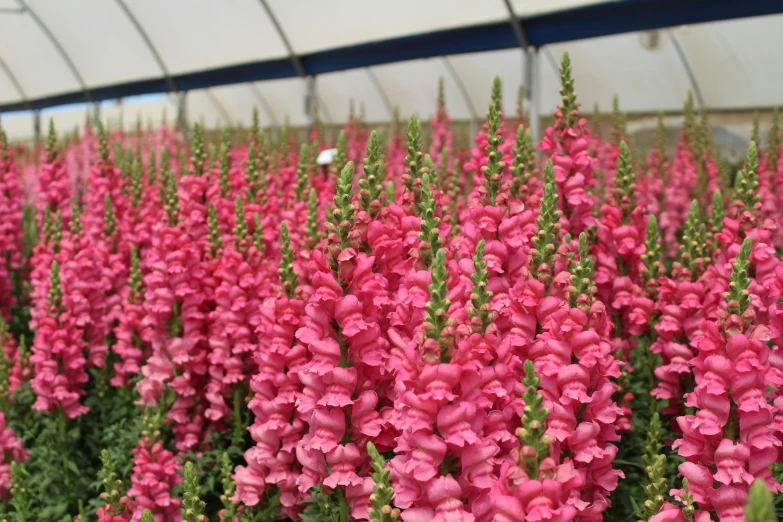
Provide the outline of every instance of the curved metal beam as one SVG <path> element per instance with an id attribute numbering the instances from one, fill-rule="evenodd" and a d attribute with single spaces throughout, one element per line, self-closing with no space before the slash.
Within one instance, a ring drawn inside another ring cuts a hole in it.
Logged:
<path id="1" fill-rule="evenodd" d="M 273 126 L 278 126 L 279 123 L 271 107 L 266 99 L 262 94 L 260 90 L 254 82 L 249 82 L 248 84 L 251 91 L 256 99 L 263 109 L 267 116 L 267 117 Z"/>
<path id="2" fill-rule="evenodd" d="M 288 53 L 289 58 L 295 70 L 300 77 L 305 77 L 307 74 L 298 56 L 295 52 L 279 22 L 266 1 L 267 0 L 259 0 L 267 15 L 273 24 Z"/>
<path id="3" fill-rule="evenodd" d="M 459 91 L 471 115 L 471 135 L 475 135 L 475 126 L 477 126 L 479 121 L 479 117 L 466 88 L 461 78 L 447 57 L 445 55 L 442 59 L 444 64 L 452 79 L 457 85 Z"/>
<path id="4" fill-rule="evenodd" d="M 204 89 L 206 95 L 210 100 L 220 114 L 221 118 L 225 119 L 224 125 L 234 125 L 230 114 L 225 106 L 210 88 Z"/>
<path id="5" fill-rule="evenodd" d="M 370 67 L 367 67 L 366 70 L 369 77 L 374 86 L 378 92 L 389 114 L 391 120 L 395 119 L 394 118 L 394 107 L 392 103 L 388 94 Z"/>
<path id="6" fill-rule="evenodd" d="M 674 32 L 670 30 L 669 34 L 675 49 L 691 85 L 695 99 L 699 107 L 704 107 L 704 100 L 699 85 L 689 61 L 679 41 Z"/>
<path id="7" fill-rule="evenodd" d="M 138 20 L 123 0 L 116 0 L 117 3 L 126 16 L 135 28 L 140 37 L 142 38 L 157 64 L 163 73 L 170 92 L 175 92 L 177 89 L 176 84 L 165 64 L 160 54 L 150 38 Z"/>
<path id="8" fill-rule="evenodd" d="M 18 0 L 27 14 L 28 13 L 54 46 L 63 59 L 73 75 L 84 93 L 86 99 L 91 102 L 94 101 L 92 94 L 86 83 L 72 60 L 61 44 L 48 27 L 35 12 L 30 7 L 25 0 Z"/>
<path id="9" fill-rule="evenodd" d="M 5 73 L 19 94 L 23 103 L 30 106 L 28 99 L 25 92 L 17 78 L 13 73 L 10 68 L 1 56 L 0 58 L 0 67 Z"/>
<path id="10" fill-rule="evenodd" d="M 204 89 L 205 93 L 212 103 L 214 104 L 218 111 L 225 120 L 225 124 L 232 126 L 232 120 L 228 112 L 223 105 L 219 100 L 215 94 L 211 91 L 212 90 L 208 88 Z"/>
<path id="11" fill-rule="evenodd" d="M 504 0 L 509 16 L 509 21 L 514 31 L 518 44 L 523 50 L 527 49 L 529 44 L 520 20 L 517 16 L 511 4 L 510 0 Z"/>

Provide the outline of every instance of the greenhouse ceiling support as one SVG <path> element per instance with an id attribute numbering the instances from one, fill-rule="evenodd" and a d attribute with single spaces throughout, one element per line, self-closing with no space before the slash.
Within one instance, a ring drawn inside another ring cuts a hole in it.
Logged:
<path id="1" fill-rule="evenodd" d="M 541 123 L 539 109 L 540 72 L 539 63 L 539 52 L 538 48 L 530 46 L 525 52 L 524 70 L 525 76 L 524 80 L 525 92 L 529 114 L 528 116 L 533 142 L 538 143 L 541 137 Z"/>
<path id="2" fill-rule="evenodd" d="M 388 94 L 375 74 L 370 67 L 367 67 L 366 70 L 369 77 L 374 86 L 378 92 L 381 98 L 383 103 L 387 110 L 389 114 L 390 121 L 394 121 L 394 106 Z"/>
<path id="3" fill-rule="evenodd" d="M 699 108 L 704 107 L 704 101 L 700 87 L 692 67 L 679 40 L 672 31 L 668 31 L 675 50 L 682 65 L 688 79 L 697 104 Z"/>
<path id="4" fill-rule="evenodd" d="M 160 54 L 150 38 L 134 14 L 127 6 L 123 0 L 115 0 L 144 42 L 164 76 L 169 92 L 176 92 L 177 88 L 176 83 L 172 77 Z"/>
<path id="5" fill-rule="evenodd" d="M 267 15 L 274 26 L 282 42 L 288 53 L 289 59 L 295 71 L 300 78 L 306 79 L 308 75 L 298 55 L 294 50 L 286 34 L 281 25 L 266 1 L 267 0 L 259 0 Z M 315 82 L 314 75 L 309 75 L 312 77 L 308 80 L 307 89 L 308 89 L 305 101 L 306 110 L 311 124 L 315 124 L 315 107 L 317 102 L 317 94 L 315 88 Z"/>
<path id="6" fill-rule="evenodd" d="M 447 56 L 442 57 L 444 64 L 452 79 L 455 83 L 471 115 L 470 124 L 470 134 L 475 136 L 478 126 L 479 117 L 477 111 L 473 104 L 466 87 L 460 76 Z"/>
<path id="7" fill-rule="evenodd" d="M 17 0 L 21 5 L 25 12 L 30 15 L 33 20 L 50 41 L 62 58 L 78 83 L 82 91 L 84 98 L 89 102 L 96 101 L 86 83 L 71 58 L 62 45 L 49 28 L 41 19 L 30 7 L 25 0 Z"/>
<path id="8" fill-rule="evenodd" d="M 29 103 L 28 99 L 24 90 L 17 78 L 5 61 L 0 56 L 0 69 L 2 69 L 13 85 L 16 90 L 19 94 L 22 101 L 28 109 L 32 109 L 32 107 Z"/>
<path id="9" fill-rule="evenodd" d="M 232 121 L 228 112 L 220 101 L 210 89 L 205 89 L 205 93 L 207 97 L 215 107 L 220 115 L 226 120 L 222 124 L 224 125 L 232 126 Z"/>
<path id="10" fill-rule="evenodd" d="M 281 58 L 225 66 L 172 76 L 179 89 L 188 90 L 231 84 L 314 75 L 402 61 L 513 48 L 519 45 L 513 29 L 506 19 L 495 23 L 462 27 L 387 39 Z M 539 47 L 554 43 L 715 21 L 783 13 L 783 0 L 755 0 L 740 2 L 729 0 L 617 0 L 520 19 L 528 45 Z M 0 111 L 12 111 L 83 102 L 88 94 L 95 100 L 105 100 L 144 94 L 165 93 L 170 89 L 164 78 L 152 78 L 105 86 L 94 86 L 88 91 L 63 92 L 39 98 L 0 105 Z M 265 0 L 258 1 L 268 10 Z"/>
<path id="11" fill-rule="evenodd" d="M 257 85 L 253 82 L 248 84 L 253 95 L 261 106 L 269 121 L 273 126 L 279 126 L 279 123 L 267 100 L 262 94 L 260 90 Z"/>

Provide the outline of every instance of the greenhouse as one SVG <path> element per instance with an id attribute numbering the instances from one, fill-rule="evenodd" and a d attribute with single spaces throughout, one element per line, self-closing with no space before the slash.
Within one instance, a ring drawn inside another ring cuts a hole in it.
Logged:
<path id="1" fill-rule="evenodd" d="M 397 522 L 773 522 L 783 513 L 783 136 L 778 107 L 783 105 L 783 68 L 776 65 L 783 43 L 783 3 L 776 0 L 399 0 L 392 2 L 345 0 L 0 0 L 0 521 L 269 522 Z"/>

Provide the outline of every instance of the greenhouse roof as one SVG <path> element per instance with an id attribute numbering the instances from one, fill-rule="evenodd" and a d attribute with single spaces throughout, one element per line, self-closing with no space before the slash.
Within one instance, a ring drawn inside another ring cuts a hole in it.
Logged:
<path id="1" fill-rule="evenodd" d="M 316 75 L 316 94 L 324 121 L 337 124 L 347 117 L 349 100 L 366 103 L 369 121 L 390 121 L 394 105 L 404 113 L 431 114 L 438 76 L 444 77 L 449 109 L 455 119 L 475 119 L 484 112 L 492 76 L 501 75 L 510 100 L 523 78 L 524 55 L 519 43 L 539 48 L 538 103 L 548 112 L 557 100 L 557 62 L 562 51 L 570 51 L 581 101 L 608 106 L 612 93 L 618 93 L 624 110 L 645 112 L 655 109 L 676 110 L 690 89 L 706 107 L 726 109 L 779 105 L 783 68 L 768 66 L 779 62 L 778 51 L 783 45 L 783 16 L 761 16 L 783 12 L 783 2 L 775 0 L 737 1 L 733 0 L 403 0 L 389 1 L 247 0 L 82 0 L 77 3 L 46 0 L 0 0 L 0 112 L 21 111 L 188 90 L 187 117 L 204 119 L 208 124 L 247 122 L 252 105 L 259 105 L 266 124 L 280 125 L 287 114 L 294 125 L 308 122 L 305 106 L 308 78 Z M 159 119 L 162 104 L 177 108 L 173 97 L 124 104 L 128 122 L 138 113 Z M 13 137 L 16 118 L 7 114 L 2 120 Z M 511 25 L 512 14 L 520 22 L 521 34 Z M 29 116 L 16 134 L 29 127 Z M 655 34 L 641 32 L 670 27 Z M 84 107 L 75 110 L 83 120 Z"/>

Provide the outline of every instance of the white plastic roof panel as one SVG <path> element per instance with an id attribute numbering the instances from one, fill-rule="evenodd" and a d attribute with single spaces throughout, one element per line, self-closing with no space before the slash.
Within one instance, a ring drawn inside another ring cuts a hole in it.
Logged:
<path id="1" fill-rule="evenodd" d="M 521 17 L 529 17 L 584 6 L 603 3 L 610 0 L 549 0 L 545 1 L 537 0 L 512 0 L 511 3 L 515 13 Z"/>
<path id="2" fill-rule="evenodd" d="M 613 94 L 618 95 L 622 111 L 655 112 L 659 110 L 676 110 L 681 108 L 691 85 L 668 33 L 662 32 L 657 47 L 651 50 L 644 47 L 639 35 L 635 33 L 551 45 L 546 48 L 552 53 L 553 62 L 559 66 L 563 52 L 568 51 L 571 61 L 578 99 L 582 101 L 584 110 L 592 112 L 595 102 L 605 111 L 611 110 Z M 542 102 L 557 103 L 559 99 L 557 90 L 546 89 Z M 546 56 L 541 56 L 541 67 L 553 69 Z"/>
<path id="3" fill-rule="evenodd" d="M 390 2 L 383 0 L 368 0 L 359 2 L 352 0 L 333 0 L 325 2 L 320 0 L 267 0 L 270 7 L 288 37 L 295 52 L 302 54 L 327 49 L 421 33 L 497 21 L 509 16 L 502 1 L 478 2 L 471 0 L 397 0 Z M 323 25 L 316 23 L 306 23 L 303 19 L 303 12 L 311 21 L 323 21 Z"/>
<path id="4" fill-rule="evenodd" d="M 0 104 L 19 100 L 20 94 L 7 74 L 2 66 L 0 66 Z"/>
<path id="5" fill-rule="evenodd" d="M 29 98 L 41 97 L 58 93 L 64 93 L 82 90 L 79 84 L 55 47 L 28 14 L 5 14 L 0 17 L 0 55 L 16 77 Z"/>
<path id="6" fill-rule="evenodd" d="M 397 0 L 390 2 L 383 0 L 332 0 L 328 1 L 314 0 L 267 0 L 270 8 L 288 37 L 295 52 L 301 54 L 351 45 L 429 32 L 490 23 L 509 19 L 509 14 L 502 0 L 478 2 L 473 0 Z M 608 1 L 604 0 L 512 0 L 512 7 L 517 15 L 525 17 Z M 323 25 L 307 21 L 308 20 L 323 21 Z"/>
<path id="7" fill-rule="evenodd" d="M 475 53 L 448 57 L 451 63 L 464 84 L 479 119 L 483 120 L 487 115 L 494 77 L 499 76 L 502 82 L 503 100 L 503 108 L 506 113 L 510 113 L 516 110 L 516 104 L 518 88 L 523 79 L 523 64 L 525 59 L 520 49 L 509 49 L 507 50 L 484 53 Z M 449 109 L 451 109 L 451 100 L 448 100 Z"/>
<path id="8" fill-rule="evenodd" d="M 436 107 L 438 80 L 443 76 L 445 83 L 445 93 L 448 110 L 453 119 L 469 118 L 469 110 L 459 94 L 455 84 L 451 78 L 442 58 L 432 58 L 377 66 L 372 68 L 379 81 L 390 94 L 392 105 L 398 105 L 402 119 L 414 114 L 422 121 L 430 119 Z"/>
<path id="9" fill-rule="evenodd" d="M 275 80 L 255 83 L 262 95 L 266 100 L 277 120 L 281 126 L 288 117 L 291 126 L 301 126 L 309 124 L 305 106 L 305 99 L 307 88 L 305 80 L 297 78 L 291 79 Z M 259 106 L 260 117 L 264 118 L 265 114 Z"/>
<path id="10" fill-rule="evenodd" d="M 21 111 L 10 113 L 4 113 L 0 119 L 0 123 L 10 140 L 27 140 L 34 137 L 34 124 L 31 113 L 27 111 Z"/>
<path id="11" fill-rule="evenodd" d="M 74 3 L 46 0 L 28 0 L 29 6 L 48 28 L 64 49 L 87 85 L 93 87 L 161 76 L 162 72 L 139 34 L 128 18 L 115 1 L 95 0 L 79 0 L 78 9 L 74 9 Z"/>
<path id="12" fill-rule="evenodd" d="M 690 62 L 707 106 L 718 108 L 739 108 L 772 106 L 783 104 L 783 69 L 778 65 L 781 59 L 780 52 L 783 47 L 783 15 L 777 15 L 691 26 L 675 29 Z"/>
<path id="13" fill-rule="evenodd" d="M 387 107 L 383 97 L 373 82 L 371 75 L 373 72 L 367 68 L 363 68 L 318 76 L 317 88 L 320 105 L 324 110 L 319 111 L 321 119 L 329 123 L 343 123 L 347 121 L 349 113 L 351 99 L 354 100 L 357 116 L 363 103 L 365 110 L 365 117 L 368 122 L 388 121 L 393 119 L 393 101 L 391 108 Z M 381 85 L 384 91 L 388 94 L 385 87 Z"/>
<path id="14" fill-rule="evenodd" d="M 258 0 L 168 0 L 162 1 L 140 0 L 123 0 L 147 33 L 169 71 L 174 74 L 214 68 L 235 64 L 285 57 L 287 52 L 275 29 Z"/>
<path id="15" fill-rule="evenodd" d="M 106 121 L 110 128 L 117 128 L 121 122 L 126 133 L 134 131 L 139 120 L 145 128 L 150 121 L 155 127 L 162 123 L 165 109 L 168 124 L 172 125 L 176 117 L 176 99 L 164 96 L 154 99 L 125 98 L 121 104 L 115 103 L 105 103 L 101 105 L 101 118 Z"/>
<path id="16" fill-rule="evenodd" d="M 48 126 L 50 119 L 54 122 L 55 128 L 59 134 L 67 133 L 71 133 L 78 127 L 80 131 L 85 123 L 88 113 L 88 109 L 82 104 L 74 104 L 74 105 L 45 109 L 41 111 L 41 129 L 45 137 L 48 130 Z"/>

